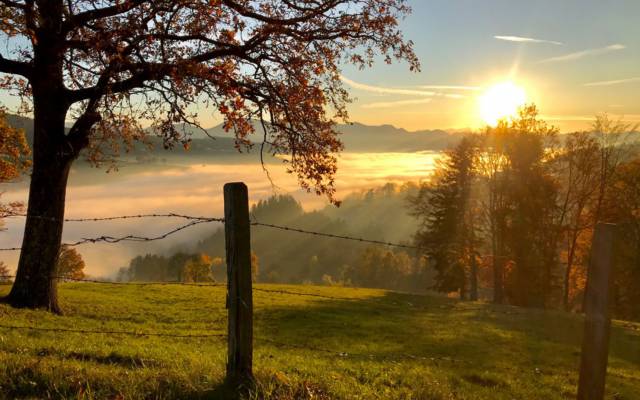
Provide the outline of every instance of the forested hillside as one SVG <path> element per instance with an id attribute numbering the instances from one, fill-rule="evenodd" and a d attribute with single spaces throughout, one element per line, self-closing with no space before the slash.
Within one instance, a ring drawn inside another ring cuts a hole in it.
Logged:
<path id="1" fill-rule="evenodd" d="M 259 282 L 281 283 L 311 283 L 340 284 L 415 291 L 423 291 L 430 285 L 425 261 L 412 251 L 387 248 L 333 238 L 299 234 L 257 226 L 252 229 L 252 250 L 255 254 L 256 277 Z M 389 184 L 383 187 L 348 196 L 339 208 L 330 206 L 320 211 L 305 212 L 300 204 L 291 196 L 276 196 L 260 202 L 251 208 L 251 218 L 257 222 L 281 225 L 319 232 L 360 237 L 376 240 L 410 244 L 417 227 L 416 220 L 408 214 L 407 198 L 417 191 L 417 185 L 407 184 L 400 186 Z M 182 280 L 181 267 L 189 256 L 181 253 L 162 255 L 148 255 L 135 258 L 126 270 L 121 271 L 121 279 L 142 280 Z M 213 270 L 211 278 L 219 281 L 225 279 L 225 265 L 222 261 L 225 254 L 224 241 L 224 232 L 221 228 L 197 244 L 194 254 L 203 253 L 212 257 Z"/>

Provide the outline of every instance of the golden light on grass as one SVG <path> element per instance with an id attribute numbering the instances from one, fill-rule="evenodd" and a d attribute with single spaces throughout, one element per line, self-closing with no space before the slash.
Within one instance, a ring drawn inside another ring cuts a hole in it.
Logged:
<path id="1" fill-rule="evenodd" d="M 486 90 L 479 99 L 480 115 L 484 122 L 492 126 L 497 125 L 498 121 L 502 119 L 508 119 L 516 116 L 519 108 L 526 104 L 527 98 L 525 90 L 512 82 L 508 81 L 493 85 Z"/>

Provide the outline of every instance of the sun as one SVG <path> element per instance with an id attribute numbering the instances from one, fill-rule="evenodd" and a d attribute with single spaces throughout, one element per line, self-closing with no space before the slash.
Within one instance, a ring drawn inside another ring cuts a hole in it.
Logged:
<path id="1" fill-rule="evenodd" d="M 525 90 L 512 82 L 503 82 L 492 86 L 487 89 L 479 99 L 480 115 L 485 122 L 491 126 L 496 126 L 499 120 L 512 118 L 516 116 L 520 107 L 526 104 L 527 98 Z"/>

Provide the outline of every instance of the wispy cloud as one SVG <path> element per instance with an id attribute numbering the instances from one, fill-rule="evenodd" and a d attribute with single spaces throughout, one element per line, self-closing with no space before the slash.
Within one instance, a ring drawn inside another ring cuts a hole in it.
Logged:
<path id="1" fill-rule="evenodd" d="M 563 45 L 563 43 L 561 42 L 549 40 L 540 39 L 524 37 L 516 36 L 494 36 L 495 39 L 505 41 L 521 43 L 527 43 L 544 44 Z"/>
<path id="2" fill-rule="evenodd" d="M 571 61 L 576 60 L 587 57 L 596 56 L 608 53 L 615 51 L 625 50 L 626 46 L 621 44 L 614 44 L 601 48 L 589 49 L 572 53 L 567 54 L 562 56 L 554 57 L 542 60 L 538 63 L 549 63 Z"/>
<path id="3" fill-rule="evenodd" d="M 390 108 L 402 106 L 414 105 L 427 104 L 429 103 L 434 99 L 430 98 L 425 99 L 405 100 L 398 101 L 380 102 L 369 103 L 362 105 L 362 109 L 377 109 Z"/>
<path id="4" fill-rule="evenodd" d="M 384 94 L 407 95 L 429 97 L 434 97 L 438 95 L 438 92 L 431 91 L 408 89 L 390 88 L 370 85 L 356 82 L 345 77 L 341 76 L 342 81 L 354 88 L 357 89 L 373 93 Z"/>
<path id="5" fill-rule="evenodd" d="M 448 90 L 471 91 L 477 91 L 482 89 L 481 87 L 475 86 L 466 86 L 446 85 L 420 85 L 419 88 L 429 90 Z"/>
<path id="6" fill-rule="evenodd" d="M 593 82 L 584 84 L 584 86 L 588 87 L 609 86 L 621 84 L 630 83 L 640 82 L 640 77 L 632 77 L 634 78 L 629 78 L 616 80 L 604 81 Z"/>
<path id="7" fill-rule="evenodd" d="M 465 94 L 444 92 L 441 90 L 458 90 L 462 91 L 469 90 L 479 90 L 479 88 L 468 86 L 439 86 L 435 85 L 429 86 L 416 86 L 417 89 L 392 88 L 370 85 L 357 82 L 343 76 L 341 76 L 342 81 L 354 88 L 372 93 L 387 95 L 417 96 L 426 98 L 427 99 L 394 101 L 384 102 L 370 103 L 363 106 L 365 108 L 388 108 L 396 106 L 415 104 L 423 104 L 428 102 L 435 98 L 458 99 L 465 98 Z M 428 90 L 428 89 L 438 89 L 442 91 Z"/>

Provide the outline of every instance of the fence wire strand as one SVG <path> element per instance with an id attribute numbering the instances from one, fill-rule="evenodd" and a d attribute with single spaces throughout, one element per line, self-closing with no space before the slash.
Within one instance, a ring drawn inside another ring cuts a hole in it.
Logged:
<path id="1" fill-rule="evenodd" d="M 183 286 L 206 287 L 226 287 L 227 283 L 204 282 L 200 283 L 196 282 L 166 281 L 150 282 L 125 282 L 101 280 L 81 278 L 76 278 L 61 276 L 53 276 L 52 279 L 64 282 L 89 283 L 109 285 L 130 286 Z M 6 280 L 17 278 L 15 275 L 0 275 L 0 284 L 7 284 L 12 282 Z"/>
<path id="2" fill-rule="evenodd" d="M 250 224 L 256 226 L 270 228 L 285 231 L 299 233 L 316 236 L 339 239 L 352 241 L 386 246 L 421 251 L 426 251 L 427 249 L 422 247 L 403 244 L 389 242 L 378 240 L 367 239 L 359 237 L 318 232 L 291 227 L 280 225 L 256 222 L 255 221 Z"/>
<path id="3" fill-rule="evenodd" d="M 128 241 L 141 242 L 157 241 L 183 230 L 199 224 L 215 222 L 224 223 L 224 218 L 216 218 L 200 216 L 194 216 L 176 213 L 155 214 L 141 214 L 106 217 L 82 218 L 66 218 L 62 220 L 65 222 L 90 222 L 154 218 L 177 218 L 190 220 L 190 222 L 166 233 L 155 237 L 147 237 L 135 235 L 128 235 L 120 237 L 106 236 L 102 236 L 94 238 L 85 238 L 65 245 L 73 247 L 89 243 L 116 243 Z M 253 221 L 250 225 L 309 235 L 359 242 L 412 250 L 425 251 L 425 248 L 406 244 L 396 243 L 359 237 L 306 230 L 298 228 L 281 225 L 272 224 Z M 11 213 L 0 215 L 0 219 L 14 217 L 27 217 L 27 214 Z M 10 247 L 8 248 L 0 248 L 0 251 L 20 251 L 21 247 Z M 37 218 L 55 221 L 60 221 L 56 218 L 40 216 L 29 216 L 32 218 Z"/>
<path id="4" fill-rule="evenodd" d="M 216 218 L 201 216 L 193 216 L 176 213 L 168 213 L 164 214 L 154 213 L 149 214 L 140 214 L 106 217 L 82 218 L 65 218 L 61 221 L 68 222 L 96 222 L 103 221 L 126 220 L 133 219 L 156 218 L 175 218 L 191 220 L 205 220 L 211 222 L 220 222 L 224 223 L 224 218 Z M 8 213 L 0 215 L 0 219 L 4 218 L 19 217 L 27 217 L 29 214 L 19 213 Z M 52 217 L 38 216 L 31 215 L 31 218 L 41 219 L 53 221 L 59 221 L 60 219 Z"/>
<path id="5" fill-rule="evenodd" d="M 147 237 L 135 235 L 129 235 L 118 237 L 104 235 L 99 237 L 91 238 L 84 238 L 75 242 L 65 243 L 63 245 L 71 247 L 75 247 L 85 244 L 104 243 L 113 244 L 123 242 L 149 242 L 162 240 L 181 231 L 185 230 L 194 226 L 207 223 L 218 222 L 224 222 L 224 219 L 220 218 L 209 218 L 189 217 L 189 219 L 193 219 L 188 223 L 178 227 L 158 236 Z M 11 247 L 9 248 L 0 248 L 0 251 L 20 251 L 21 247 Z"/>

